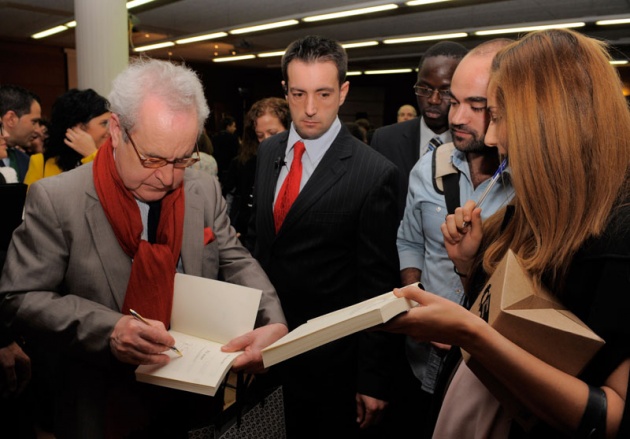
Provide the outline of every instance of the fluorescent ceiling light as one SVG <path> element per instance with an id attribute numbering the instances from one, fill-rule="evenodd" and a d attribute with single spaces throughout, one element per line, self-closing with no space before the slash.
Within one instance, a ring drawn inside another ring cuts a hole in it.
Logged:
<path id="1" fill-rule="evenodd" d="M 610 63 L 612 65 L 625 65 L 629 63 L 629 61 L 627 60 L 611 60 Z"/>
<path id="2" fill-rule="evenodd" d="M 361 42 L 349 43 L 341 44 L 344 49 L 356 48 L 373 46 L 378 45 L 378 41 L 363 41 L 365 42 Z"/>
<path id="3" fill-rule="evenodd" d="M 161 48 L 170 47 L 175 45 L 175 43 L 169 41 L 167 42 L 157 43 L 155 44 L 139 47 L 134 48 L 134 52 L 139 52 L 157 49 Z"/>
<path id="4" fill-rule="evenodd" d="M 284 55 L 285 51 L 283 50 L 284 51 L 267 52 L 263 53 L 259 53 L 257 56 L 260 58 L 275 57 Z"/>
<path id="5" fill-rule="evenodd" d="M 468 37 L 468 33 L 450 33 L 452 34 L 430 35 L 420 36 L 414 37 L 410 37 L 391 39 L 387 39 L 382 42 L 385 44 L 393 44 L 406 43 L 427 41 L 436 40 L 448 39 Z"/>
<path id="6" fill-rule="evenodd" d="M 126 7 L 128 10 L 145 4 L 152 2 L 156 0 L 133 0 L 126 3 Z"/>
<path id="7" fill-rule="evenodd" d="M 604 20 L 596 21 L 597 26 L 598 25 L 609 25 L 626 24 L 630 24 L 630 18 L 625 18 L 623 19 L 616 19 Z"/>
<path id="8" fill-rule="evenodd" d="M 216 62 L 224 62 L 237 61 L 251 59 L 255 58 L 255 55 L 251 54 L 250 55 L 234 56 L 231 57 L 215 58 L 211 61 Z"/>
<path id="9" fill-rule="evenodd" d="M 494 29 L 474 32 L 475 35 L 481 36 L 502 34 L 511 33 L 517 33 L 534 31 L 539 30 L 554 29 L 569 28 L 573 28 L 585 26 L 585 22 L 576 22 L 572 23 L 560 23 L 544 25 L 539 25 L 519 27 L 512 28 Z"/>
<path id="10" fill-rule="evenodd" d="M 279 22 L 270 23 L 259 25 L 242 28 L 236 29 L 229 31 L 230 34 L 240 34 L 265 30 L 270 29 L 295 25 L 299 23 L 299 21 L 294 19 L 290 19 L 292 20 L 287 20 Z"/>
<path id="11" fill-rule="evenodd" d="M 414 70 L 410 68 L 406 68 L 404 69 L 398 69 L 378 70 L 370 70 L 363 72 L 367 75 L 387 74 L 408 73 L 412 72 Z"/>
<path id="12" fill-rule="evenodd" d="M 408 6 L 412 6 L 425 5 L 434 3 L 438 3 L 443 2 L 450 1 L 452 0 L 412 0 L 414 1 L 409 1 L 405 3 Z"/>
<path id="13" fill-rule="evenodd" d="M 213 39 L 224 37 L 229 35 L 225 32 L 215 32 L 217 33 L 206 34 L 187 38 L 179 39 L 175 41 L 178 44 L 184 44 Z"/>
<path id="14" fill-rule="evenodd" d="M 30 36 L 34 39 L 39 39 L 52 35 L 62 32 L 68 29 L 69 28 L 64 25 L 61 25 L 54 27 L 32 35 Z"/>
<path id="15" fill-rule="evenodd" d="M 384 11 L 389 10 L 397 9 L 399 5 L 393 4 L 385 4 L 385 5 L 363 8 L 332 13 L 314 16 L 311 16 L 303 18 L 302 21 L 307 22 L 314 22 L 326 20 L 366 14 Z"/>
<path id="16" fill-rule="evenodd" d="M 358 76 L 364 74 L 360 71 L 348 71 L 346 74 L 346 76 Z"/>
<path id="17" fill-rule="evenodd" d="M 76 27 L 77 23 L 76 20 L 72 20 L 74 21 L 71 21 L 67 23 L 65 23 L 65 26 L 69 28 L 73 28 Z"/>

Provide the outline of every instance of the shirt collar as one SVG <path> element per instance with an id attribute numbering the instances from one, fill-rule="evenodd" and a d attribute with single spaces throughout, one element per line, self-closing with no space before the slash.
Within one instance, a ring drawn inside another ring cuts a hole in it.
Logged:
<path id="1" fill-rule="evenodd" d="M 284 155 L 288 156 L 294 145 L 297 141 L 302 140 L 305 145 L 305 153 L 310 160 L 314 163 L 317 163 L 325 153 L 338 135 L 342 126 L 338 117 L 337 116 L 330 127 L 323 135 L 316 139 L 309 139 L 303 140 L 296 131 L 293 123 L 292 122 L 288 138 L 287 148 Z"/>

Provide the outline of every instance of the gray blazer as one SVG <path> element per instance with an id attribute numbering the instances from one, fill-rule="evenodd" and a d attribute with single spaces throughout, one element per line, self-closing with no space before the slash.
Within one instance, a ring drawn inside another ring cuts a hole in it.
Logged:
<path id="1" fill-rule="evenodd" d="M 123 252 L 98 200 L 92 178 L 92 163 L 58 176 L 44 179 L 31 186 L 27 198 L 24 221 L 14 234 L 0 283 L 0 322 L 12 331 L 38 343 L 46 343 L 47 348 L 59 355 L 61 367 L 59 379 L 65 381 L 63 393 L 74 393 L 74 397 L 67 395 L 76 411 L 65 422 L 83 423 L 84 427 L 67 425 L 77 436 L 96 437 L 102 432 L 104 392 L 109 373 L 120 365 L 110 353 L 109 337 L 118 321 L 131 269 L 131 259 Z M 245 285 L 264 290 L 256 325 L 285 321 L 276 292 L 258 263 L 240 243 L 230 225 L 220 187 L 216 179 L 194 170 L 187 170 L 184 177 L 185 205 L 184 229 L 181 256 L 184 273 Z M 211 227 L 217 238 L 204 247 L 203 239 L 204 227 Z M 88 388 L 80 392 L 72 382 L 80 383 Z"/>

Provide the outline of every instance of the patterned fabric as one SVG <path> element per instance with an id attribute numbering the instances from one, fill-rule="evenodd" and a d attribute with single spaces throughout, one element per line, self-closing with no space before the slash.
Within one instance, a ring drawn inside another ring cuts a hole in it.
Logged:
<path id="1" fill-rule="evenodd" d="M 302 156 L 305 151 L 305 146 L 303 142 L 299 141 L 294 144 L 294 155 L 289 172 L 282 185 L 278 195 L 274 209 L 274 218 L 276 234 L 279 230 L 291 206 L 299 194 L 300 184 L 302 176 Z"/>
<path id="2" fill-rule="evenodd" d="M 428 147 L 428 151 L 433 151 L 439 147 L 443 142 L 440 137 L 436 136 L 437 137 L 433 137 L 429 142 Z"/>
<path id="3" fill-rule="evenodd" d="M 212 425 L 196 430 L 190 431 L 188 435 L 188 439 L 286 439 L 286 432 L 284 418 L 284 407 L 282 387 L 278 387 L 267 396 L 252 407 L 247 412 L 242 415 L 240 424 L 235 419 L 229 424 L 219 431 L 217 431 L 216 426 Z"/>

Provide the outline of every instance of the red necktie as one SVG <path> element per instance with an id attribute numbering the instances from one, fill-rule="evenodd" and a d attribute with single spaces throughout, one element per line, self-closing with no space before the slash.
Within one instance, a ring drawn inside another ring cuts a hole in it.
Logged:
<path id="1" fill-rule="evenodd" d="M 274 208 L 274 218 L 276 234 L 277 234 L 291 206 L 297 197 L 300 189 L 300 185 L 302 174 L 302 164 L 301 160 L 306 147 L 301 140 L 294 144 L 294 154 L 290 169 L 284 181 L 278 194 Z"/>

